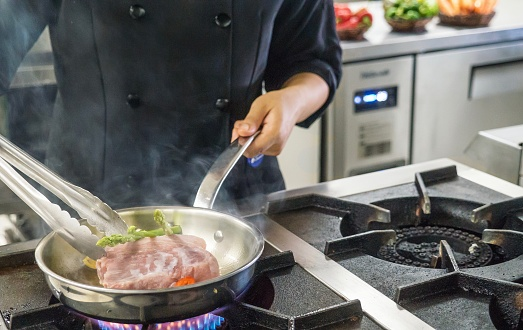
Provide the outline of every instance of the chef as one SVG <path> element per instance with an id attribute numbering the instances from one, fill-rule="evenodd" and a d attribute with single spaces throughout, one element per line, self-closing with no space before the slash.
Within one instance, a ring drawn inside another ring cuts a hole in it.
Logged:
<path id="1" fill-rule="evenodd" d="M 226 180 L 219 196 L 222 201 L 241 200 L 285 188 L 276 157 L 282 150 L 295 124 L 306 128 L 319 118 L 333 97 L 341 75 L 341 52 L 335 30 L 335 20 L 331 0 L 254 0 L 244 1 L 222 0 L 204 1 L 180 0 L 135 1 L 37 0 L 0 0 L 0 94 L 5 93 L 21 61 L 45 27 L 49 26 L 58 90 L 46 155 L 46 165 L 71 182 L 90 191 L 115 208 L 145 205 L 191 205 L 201 181 L 218 155 L 237 137 L 247 137 L 262 130 Z"/>

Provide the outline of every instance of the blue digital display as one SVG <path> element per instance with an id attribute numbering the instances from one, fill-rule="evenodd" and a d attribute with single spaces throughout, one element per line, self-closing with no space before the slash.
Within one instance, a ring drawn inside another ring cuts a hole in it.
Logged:
<path id="1" fill-rule="evenodd" d="M 397 86 L 393 87 L 389 87 L 374 89 L 359 90 L 354 93 L 353 102 L 355 108 L 355 112 L 359 112 L 371 110 L 391 107 L 395 107 L 397 103 Z"/>

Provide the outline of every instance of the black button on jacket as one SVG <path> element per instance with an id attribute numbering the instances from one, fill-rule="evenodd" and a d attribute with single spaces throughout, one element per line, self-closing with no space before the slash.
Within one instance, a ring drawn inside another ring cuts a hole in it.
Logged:
<path id="1" fill-rule="evenodd" d="M 5 93 L 23 57 L 43 30 L 48 24 L 52 43 L 59 96 L 55 109 L 46 163 L 67 179 L 93 192 L 114 207 L 160 204 L 190 204 L 202 179 L 215 159 L 229 143 L 233 122 L 246 116 L 253 99 L 261 94 L 263 81 L 267 90 L 277 89 L 291 76 L 300 72 L 314 72 L 324 78 L 331 90 L 330 101 L 337 86 L 341 73 L 341 52 L 335 30 L 335 22 L 331 0 L 256 0 L 242 1 L 224 0 L 202 1 L 187 0 L 127 1 L 18 0 L 0 2 L 0 34 L 6 38 L 0 45 L 0 92 Z M 261 166 L 253 168 L 240 161 L 224 184 L 223 200 L 239 199 L 284 188 L 275 157 L 265 157 Z M 299 125 L 306 127 L 322 114 L 326 106 Z"/>

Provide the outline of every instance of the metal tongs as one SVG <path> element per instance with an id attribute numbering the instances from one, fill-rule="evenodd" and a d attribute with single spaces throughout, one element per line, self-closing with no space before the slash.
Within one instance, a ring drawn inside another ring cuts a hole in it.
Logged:
<path id="1" fill-rule="evenodd" d="M 100 258 L 106 252 L 95 244 L 99 238 L 94 235 L 88 227 L 81 225 L 79 221 L 71 217 L 69 213 L 50 201 L 19 174 L 14 170 L 13 166 L 48 190 L 77 212 L 81 217 L 86 219 L 88 223 L 107 235 L 127 233 L 127 225 L 116 212 L 98 198 L 86 190 L 70 183 L 62 178 L 26 153 L 0 134 L 0 179 L 47 223 L 57 233 L 77 250 L 94 259 Z"/>

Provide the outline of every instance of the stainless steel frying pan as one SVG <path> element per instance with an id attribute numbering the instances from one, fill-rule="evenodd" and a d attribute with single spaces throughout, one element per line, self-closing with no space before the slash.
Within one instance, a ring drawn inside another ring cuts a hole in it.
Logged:
<path id="1" fill-rule="evenodd" d="M 158 227 L 153 219 L 153 211 L 158 208 L 164 212 L 168 221 L 181 225 L 184 234 L 191 234 L 204 238 L 207 244 L 207 249 L 216 257 L 220 267 L 220 277 L 183 287 L 157 290 L 126 290 L 108 289 L 101 287 L 95 270 L 85 266 L 81 260 L 85 257 L 55 233 L 48 234 L 38 245 L 35 254 L 37 263 L 45 274 L 48 283 L 54 295 L 65 305 L 94 318 L 124 323 L 153 323 L 179 320 L 207 313 L 230 302 L 248 286 L 254 271 L 255 263 L 263 251 L 263 237 L 257 229 L 241 219 L 222 213 L 208 209 L 192 207 L 145 207 L 125 209 L 118 211 L 123 220 L 130 224 L 147 230 Z"/>
<path id="2" fill-rule="evenodd" d="M 84 265 L 83 260 L 85 256 L 75 249 L 54 231 L 42 239 L 35 251 L 36 262 L 45 274 L 46 280 L 53 293 L 64 305 L 93 318 L 123 323 L 155 323 L 179 320 L 207 313 L 219 308 L 232 301 L 247 287 L 253 275 L 255 263 L 263 251 L 264 241 L 261 232 L 255 227 L 240 218 L 211 209 L 217 192 L 228 173 L 255 137 L 254 135 L 242 145 L 236 141 L 222 154 L 210 169 L 199 190 L 194 207 L 168 206 L 141 207 L 118 210 L 120 217 L 129 225 L 133 225 L 145 229 L 158 228 L 152 216 L 155 209 L 161 209 L 170 223 L 180 225 L 184 234 L 192 234 L 203 238 L 207 244 L 207 248 L 217 259 L 220 269 L 220 277 L 182 287 L 156 290 L 121 290 L 104 288 L 99 284 L 96 271 Z"/>

